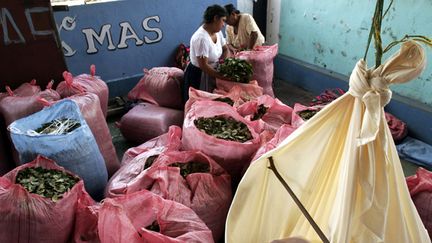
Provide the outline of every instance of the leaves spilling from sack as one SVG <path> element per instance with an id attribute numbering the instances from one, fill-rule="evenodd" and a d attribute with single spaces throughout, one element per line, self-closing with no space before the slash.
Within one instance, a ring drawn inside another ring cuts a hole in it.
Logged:
<path id="1" fill-rule="evenodd" d="M 234 104 L 234 101 L 231 99 L 227 97 L 220 97 L 222 98 L 217 98 L 212 100 L 217 101 L 229 104 L 231 106 L 235 105 Z"/>
<path id="2" fill-rule="evenodd" d="M 266 113 L 268 109 L 268 107 L 265 107 L 262 103 L 261 106 L 260 104 L 256 113 L 255 113 L 251 120 L 257 120 L 262 118 Z"/>
<path id="3" fill-rule="evenodd" d="M 47 123 L 42 124 L 42 126 L 34 131 L 38 133 L 40 134 L 55 135 L 61 135 L 69 133 L 76 129 L 80 127 L 82 125 L 77 120 L 65 118 L 58 118 L 60 119 L 55 119 Z"/>
<path id="4" fill-rule="evenodd" d="M 306 121 L 307 120 L 308 120 L 314 116 L 315 114 L 319 112 L 319 110 L 304 110 L 296 113 L 302 118 L 302 119 Z"/>
<path id="5" fill-rule="evenodd" d="M 226 58 L 223 63 L 219 66 L 218 71 L 224 75 L 222 76 L 229 78 L 233 81 L 243 83 L 248 83 L 252 77 L 253 73 L 252 65 L 248 62 L 245 60 L 240 59 L 236 58 Z"/>
<path id="6" fill-rule="evenodd" d="M 183 178 L 186 178 L 187 175 L 194 173 L 208 173 L 210 170 L 209 165 L 205 163 L 190 161 L 192 162 L 183 163 L 179 162 L 171 164 L 170 166 L 173 167 L 179 167 L 180 169 L 180 173 Z"/>
<path id="7" fill-rule="evenodd" d="M 77 177 L 70 175 L 65 172 L 57 170 L 47 169 L 40 167 L 36 167 L 32 168 L 26 168 L 18 172 L 16 179 L 16 183 L 22 185 L 28 192 L 37 194 L 50 199 L 55 202 L 62 198 L 64 193 L 70 190 L 79 180 Z"/>
<path id="8" fill-rule="evenodd" d="M 231 117 L 226 118 L 226 117 L 221 116 L 208 117 L 210 118 L 201 117 L 194 120 L 194 123 L 197 128 L 202 131 L 209 135 L 211 135 L 217 138 L 227 140 L 239 142 L 245 142 L 253 138 L 247 126 L 243 123 L 238 121 Z"/>

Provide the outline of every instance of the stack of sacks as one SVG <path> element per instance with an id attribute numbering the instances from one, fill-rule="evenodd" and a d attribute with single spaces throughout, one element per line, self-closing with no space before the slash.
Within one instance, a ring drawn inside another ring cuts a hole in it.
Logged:
<path id="1" fill-rule="evenodd" d="M 277 54 L 278 50 L 278 45 L 277 44 L 270 46 L 256 46 L 253 50 L 249 51 L 243 51 L 236 54 L 235 57 L 245 60 L 252 64 L 253 69 L 253 73 L 252 80 L 257 80 L 259 85 L 259 86 L 263 88 L 264 93 L 274 98 L 274 94 L 272 86 L 273 80 L 274 66 L 273 61 Z"/>
<path id="2" fill-rule="evenodd" d="M 65 80 L 59 83 L 56 89 L 63 99 L 64 98 L 78 94 L 81 94 L 87 92 L 96 94 L 98 97 L 100 102 L 100 106 L 105 118 L 107 116 L 107 112 L 109 93 L 108 87 L 106 83 L 97 76 L 95 76 L 95 65 L 91 65 L 90 70 L 90 74 L 83 74 L 73 77 L 72 74 L 66 71 L 62 74 Z"/>
<path id="3" fill-rule="evenodd" d="M 212 233 L 200 218 L 189 208 L 179 203 L 170 200 L 166 200 L 148 191 L 141 191 L 115 198 L 109 198 L 104 200 L 99 206 L 81 207 L 79 216 L 77 215 L 77 224 L 74 237 L 75 242 L 104 242 L 109 243 L 126 242 L 130 243 L 151 242 L 157 242 L 176 243 L 180 242 L 203 243 L 213 243 Z"/>
<path id="4" fill-rule="evenodd" d="M 60 99 L 60 95 L 56 91 L 52 89 L 53 81 L 49 83 L 44 91 L 41 91 L 40 87 L 36 85 L 34 80 L 30 83 L 25 83 L 12 92 L 8 86 L 7 89 L 9 95 L 3 98 L 0 102 L 0 114 L 3 124 L 1 129 L 8 136 L 3 138 L 2 145 L 5 144 L 5 151 L 10 151 L 10 155 L 11 153 L 16 166 L 20 164 L 19 158 L 14 147 L 10 143 L 10 138 L 6 129 L 11 123 L 19 119 L 35 113 L 43 109 L 43 104 L 39 102 L 40 99 L 44 99 L 50 101 L 55 101 Z"/>
<path id="5" fill-rule="evenodd" d="M 84 189 L 83 181 L 70 172 L 59 166 L 55 162 L 44 157 L 38 156 L 35 160 L 31 162 L 16 168 L 4 176 L 0 178 L 0 211 L 0 226 L 2 230 L 0 232 L 0 242 L 23 242 L 48 243 L 69 242 L 74 232 L 74 227 L 76 208 L 75 206 L 79 200 L 92 203 L 92 201 L 87 193 Z M 37 194 L 28 192 L 28 190 L 36 191 L 28 187 L 26 190 L 25 176 L 28 175 L 26 171 L 32 169 L 40 171 L 42 167 L 43 170 L 53 170 L 63 172 L 75 181 L 77 181 L 75 185 L 69 184 L 72 188 L 60 196 L 49 197 L 54 189 L 47 186 L 54 181 L 56 187 L 60 184 L 52 179 L 45 182 L 40 181 L 34 181 L 36 185 L 46 185 L 45 190 L 38 190 Z M 17 178 L 23 177 L 23 179 L 18 181 L 24 185 L 18 184 Z M 38 195 L 40 193 L 45 196 Z"/>
<path id="6" fill-rule="evenodd" d="M 173 200 L 191 208 L 206 224 L 212 231 L 215 242 L 222 238 L 226 216 L 232 197 L 230 176 L 211 158 L 198 151 L 165 151 L 161 153 L 154 149 L 142 153 L 136 157 L 121 169 L 122 173 L 116 174 L 116 177 L 111 179 L 107 188 L 109 189 L 107 196 L 119 196 L 144 190 L 148 190 L 166 199 Z M 128 167 L 128 171 L 122 169 Z"/>
<path id="7" fill-rule="evenodd" d="M 128 140 L 141 143 L 158 136 L 168 131 L 169 126 L 173 125 L 182 126 L 184 115 L 182 109 L 183 104 L 181 94 L 182 81 L 184 73 L 180 69 L 173 67 L 158 67 L 150 70 L 144 70 L 144 76 L 139 82 L 128 94 L 128 99 L 141 102 L 146 101 L 134 107 L 126 114 L 122 117 L 121 121 L 117 124 L 123 136 Z"/>

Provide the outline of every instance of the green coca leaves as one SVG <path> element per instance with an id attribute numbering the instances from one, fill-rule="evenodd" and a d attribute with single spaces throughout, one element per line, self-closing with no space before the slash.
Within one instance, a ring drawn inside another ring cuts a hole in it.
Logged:
<path id="1" fill-rule="evenodd" d="M 253 69 L 251 64 L 245 60 L 240 59 L 236 58 L 226 58 L 223 63 L 219 65 L 218 71 L 223 74 L 224 77 L 227 77 L 233 81 L 243 83 L 248 83 L 252 77 L 253 73 Z"/>
<path id="2" fill-rule="evenodd" d="M 197 128 L 202 131 L 209 135 L 211 135 L 217 138 L 227 140 L 239 142 L 245 142 L 253 138 L 248 128 L 244 123 L 238 121 L 231 117 L 215 116 L 207 118 L 201 117 L 194 120 L 194 123 Z"/>
<path id="3" fill-rule="evenodd" d="M 187 175 L 194 173 L 208 173 L 210 170 L 210 168 L 208 164 L 204 163 L 191 161 L 192 162 L 183 163 L 179 162 L 171 164 L 170 166 L 173 167 L 179 167 L 180 169 L 180 173 L 183 178 L 186 178 Z"/>
<path id="4" fill-rule="evenodd" d="M 55 202 L 62 198 L 63 194 L 71 189 L 79 180 L 77 177 L 70 175 L 65 172 L 57 170 L 47 169 L 40 167 L 36 167 L 32 168 L 26 168 L 18 172 L 16 179 L 16 183 L 22 185 L 28 192 L 37 194 L 51 199 Z"/>

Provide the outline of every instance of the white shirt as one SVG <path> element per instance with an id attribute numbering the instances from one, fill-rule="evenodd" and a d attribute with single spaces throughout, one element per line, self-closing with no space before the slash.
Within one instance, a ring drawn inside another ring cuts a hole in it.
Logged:
<path id="1" fill-rule="evenodd" d="M 207 57 L 208 62 L 214 69 L 217 65 L 219 60 L 223 52 L 222 48 L 226 43 L 225 39 L 221 31 L 216 34 L 217 38 L 216 44 L 214 43 L 209 34 L 201 25 L 196 32 L 192 35 L 190 43 L 190 58 L 191 62 L 194 66 L 199 67 L 198 61 L 198 57 Z"/>

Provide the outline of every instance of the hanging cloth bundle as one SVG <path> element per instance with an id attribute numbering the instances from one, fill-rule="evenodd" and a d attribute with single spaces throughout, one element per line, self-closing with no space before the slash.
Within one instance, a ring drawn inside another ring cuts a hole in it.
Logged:
<path id="1" fill-rule="evenodd" d="M 312 242 L 323 242 L 273 172 L 268 169 L 270 156 L 274 159 L 274 163 L 279 172 L 327 238 L 333 243 L 364 242 L 430 242 L 429 237 L 410 198 L 397 152 L 384 116 L 383 107 L 391 100 L 390 84 L 407 82 L 416 77 L 423 71 L 426 62 L 424 51 L 420 45 L 412 41 L 408 41 L 402 44 L 401 49 L 386 62 L 375 69 L 368 69 L 365 60 L 359 60 L 351 75 L 349 91 L 340 98 L 327 106 L 293 133 L 275 149 L 262 156 L 250 166 L 239 185 L 229 212 L 226 227 L 226 242 L 264 242 L 296 236 L 304 238 Z"/>

